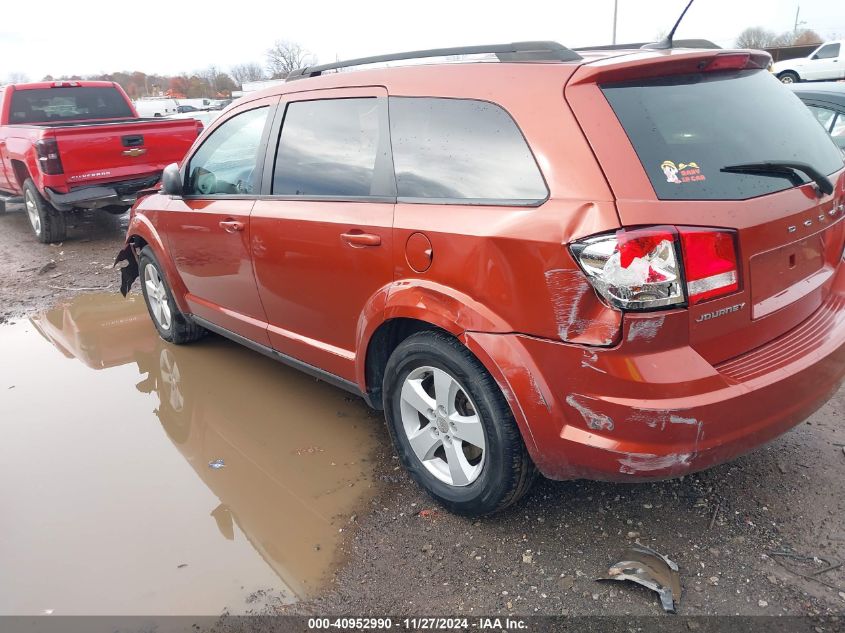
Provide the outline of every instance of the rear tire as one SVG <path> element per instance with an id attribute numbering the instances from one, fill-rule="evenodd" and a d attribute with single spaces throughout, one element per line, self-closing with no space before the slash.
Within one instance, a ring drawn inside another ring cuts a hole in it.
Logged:
<path id="1" fill-rule="evenodd" d="M 25 209 L 34 233 L 39 241 L 43 243 L 51 243 L 65 241 L 67 234 L 66 216 L 56 209 L 41 195 L 32 179 L 27 179 L 23 186 L 23 193 Z"/>
<path id="2" fill-rule="evenodd" d="M 1 199 L 0 200 L 0 215 L 2 215 L 6 213 L 6 204 L 5 200 Z"/>
<path id="3" fill-rule="evenodd" d="M 450 511 L 461 515 L 475 517 L 495 513 L 515 503 L 529 490 L 536 477 L 536 472 L 509 406 L 495 381 L 476 357 L 457 340 L 444 332 L 424 330 L 409 337 L 397 346 L 387 363 L 383 388 L 385 416 L 400 459 L 414 481 Z"/>
<path id="4" fill-rule="evenodd" d="M 800 81 L 798 74 L 793 71 L 784 71 L 778 75 L 778 78 L 782 83 L 787 84 L 799 83 Z"/>
<path id="5" fill-rule="evenodd" d="M 201 338 L 207 334 L 207 330 L 196 324 L 187 317 L 180 311 L 173 298 L 171 290 L 161 267 L 151 249 L 147 246 L 142 249 L 139 258 L 139 270 L 142 292 L 151 318 L 161 338 L 166 341 L 175 344 L 183 344 L 192 342 Z"/>

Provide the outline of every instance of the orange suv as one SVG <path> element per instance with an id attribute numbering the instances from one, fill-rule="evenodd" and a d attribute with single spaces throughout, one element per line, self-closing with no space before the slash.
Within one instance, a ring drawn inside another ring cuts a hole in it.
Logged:
<path id="1" fill-rule="evenodd" d="M 842 382 L 845 371 L 845 179 L 842 154 L 802 103 L 766 70 L 771 58 L 762 52 L 700 49 L 573 51 L 553 42 L 421 51 L 301 69 L 279 86 L 238 100 L 197 139 L 180 167 L 167 167 L 160 190 L 140 199 L 133 209 L 124 250 L 123 292 L 138 275 L 151 317 L 163 339 L 181 345 L 213 331 L 361 396 L 373 407 L 384 411 L 399 457 L 415 481 L 451 510 L 468 515 L 488 514 L 510 505 L 528 489 L 537 471 L 553 479 L 591 478 L 626 482 L 678 476 L 734 458 L 787 431 L 821 406 Z M 344 72 L 331 71 L 405 59 L 440 57 L 449 61 Z"/>

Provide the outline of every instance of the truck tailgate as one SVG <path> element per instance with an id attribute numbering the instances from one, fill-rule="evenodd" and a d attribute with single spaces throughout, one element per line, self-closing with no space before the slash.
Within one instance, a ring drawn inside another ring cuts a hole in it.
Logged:
<path id="1" fill-rule="evenodd" d="M 130 122 L 104 123 L 86 123 L 70 126 L 59 126 L 49 129 L 57 141 L 60 157 L 69 189 L 77 186 L 99 184 L 138 178 L 159 172 L 169 163 L 180 161 L 197 136 L 198 123 L 191 119 L 164 120 L 160 119 L 140 119 Z"/>

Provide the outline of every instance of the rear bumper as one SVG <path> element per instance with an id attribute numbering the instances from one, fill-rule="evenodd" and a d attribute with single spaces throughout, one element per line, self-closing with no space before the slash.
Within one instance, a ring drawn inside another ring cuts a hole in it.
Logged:
<path id="1" fill-rule="evenodd" d="M 151 187 L 159 181 L 161 176 L 161 172 L 142 178 L 76 188 L 67 193 L 61 193 L 54 190 L 49 187 L 45 187 L 45 196 L 54 207 L 61 211 L 68 211 L 74 208 L 92 209 L 113 206 L 130 207 L 135 202 L 138 192 Z"/>
<path id="2" fill-rule="evenodd" d="M 557 479 L 584 478 L 623 481 L 635 481 L 675 477 L 719 464 L 751 451 L 800 423 L 827 401 L 845 379 L 845 275 L 841 270 L 831 296 L 807 321 L 771 343 L 714 367 L 688 346 L 661 348 L 661 340 L 679 340 L 672 335 L 689 326 L 685 312 L 668 312 L 659 317 L 625 317 L 625 343 L 612 350 L 581 347 L 518 335 L 467 333 L 466 342 L 492 370 L 510 402 L 535 463 L 546 477 Z M 651 318 L 651 340 L 637 340 L 636 332 L 644 332 L 640 318 Z"/>

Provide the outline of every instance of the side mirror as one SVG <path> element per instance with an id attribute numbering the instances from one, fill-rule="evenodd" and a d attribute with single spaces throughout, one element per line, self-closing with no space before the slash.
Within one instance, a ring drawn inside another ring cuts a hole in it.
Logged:
<path id="1" fill-rule="evenodd" d="M 818 54 L 814 54 L 811 58 L 813 60 L 818 60 L 819 58 Z"/>
<path id="2" fill-rule="evenodd" d="M 183 188 L 182 177 L 177 163 L 170 163 L 163 171 L 161 179 L 162 184 L 161 191 L 164 195 L 179 196 L 183 195 Z"/>

